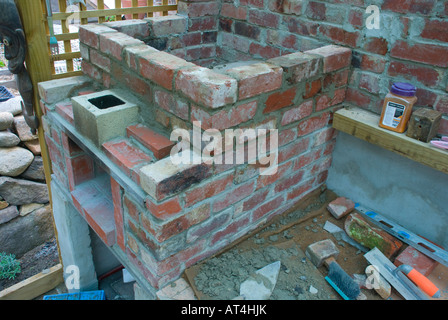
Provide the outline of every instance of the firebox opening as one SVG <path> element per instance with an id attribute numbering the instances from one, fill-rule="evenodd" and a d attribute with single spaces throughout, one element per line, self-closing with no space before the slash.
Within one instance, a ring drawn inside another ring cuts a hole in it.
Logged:
<path id="1" fill-rule="evenodd" d="M 96 107 L 101 110 L 125 104 L 122 100 L 113 95 L 107 95 L 99 97 L 90 99 L 88 101 Z"/>

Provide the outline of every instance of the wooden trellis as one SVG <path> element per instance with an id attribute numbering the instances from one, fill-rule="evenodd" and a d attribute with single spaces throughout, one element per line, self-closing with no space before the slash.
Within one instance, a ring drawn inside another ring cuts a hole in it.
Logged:
<path id="1" fill-rule="evenodd" d="M 70 23 L 74 16 L 74 11 L 67 11 L 67 0 L 58 0 L 59 8 L 52 8 L 53 13 L 52 15 L 53 21 L 60 22 L 61 28 L 61 33 L 55 35 L 57 41 L 62 43 L 61 48 L 62 53 L 52 55 L 49 46 L 50 37 L 45 2 L 45 0 L 41 0 L 43 11 L 43 20 L 45 24 L 46 35 L 51 69 L 51 79 L 55 79 L 78 75 L 82 74 L 79 68 L 79 64 L 74 63 L 82 57 L 78 49 L 73 50 L 72 41 L 78 41 L 78 32 L 71 32 L 66 21 Z M 176 11 L 177 7 L 176 0 L 146 0 L 146 6 L 142 6 L 142 0 L 131 0 L 131 7 L 123 8 L 121 0 L 115 0 L 115 9 L 105 9 L 105 5 L 104 0 L 96 0 L 96 10 L 89 10 L 81 3 L 77 4 L 80 12 L 76 12 L 76 18 L 80 19 L 79 24 L 86 24 L 91 22 L 100 23 L 107 21 L 112 17 L 116 21 L 122 20 L 123 15 L 132 15 L 132 19 L 138 19 L 141 13 L 148 17 L 152 17 L 156 12 L 160 15 L 168 15 L 169 11 Z M 54 67 L 57 61 L 66 61 L 66 70 L 60 72 Z"/>

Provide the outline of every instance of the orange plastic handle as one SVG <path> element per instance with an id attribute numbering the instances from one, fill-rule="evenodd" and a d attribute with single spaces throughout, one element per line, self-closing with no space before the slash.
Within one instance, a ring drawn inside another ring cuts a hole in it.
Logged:
<path id="1" fill-rule="evenodd" d="M 413 268 L 407 275 L 413 282 L 427 294 L 431 297 L 437 298 L 440 297 L 440 291 L 430 280 L 415 269 Z"/>

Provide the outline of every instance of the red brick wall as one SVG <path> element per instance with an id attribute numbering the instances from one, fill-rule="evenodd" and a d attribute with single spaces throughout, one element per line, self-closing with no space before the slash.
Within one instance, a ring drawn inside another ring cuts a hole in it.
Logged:
<path id="1" fill-rule="evenodd" d="M 219 46 L 218 51 L 224 58 L 237 59 L 268 58 L 299 50 L 304 51 L 330 43 L 353 48 L 353 67 L 346 99 L 346 103 L 364 108 L 376 113 L 380 113 L 384 97 L 393 81 L 407 81 L 417 86 L 418 101 L 416 106 L 432 108 L 445 113 L 439 131 L 448 135 L 448 5 L 446 1 L 436 0 L 386 0 L 378 7 L 380 11 L 380 29 L 366 29 L 366 19 L 372 14 L 365 9 L 379 1 L 357 0 L 344 1 L 334 0 L 317 1 L 309 0 L 223 0 L 219 18 Z"/>

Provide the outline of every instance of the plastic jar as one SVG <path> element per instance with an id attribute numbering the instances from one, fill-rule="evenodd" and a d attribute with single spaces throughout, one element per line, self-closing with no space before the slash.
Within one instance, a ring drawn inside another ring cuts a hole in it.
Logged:
<path id="1" fill-rule="evenodd" d="M 379 126 L 386 129 L 400 133 L 402 133 L 406 130 L 407 124 L 412 113 L 413 106 L 416 102 L 417 98 L 415 95 L 416 91 L 416 87 L 408 83 L 398 82 L 392 85 L 390 92 L 386 95 L 383 106 L 382 113 L 380 119 Z"/>

